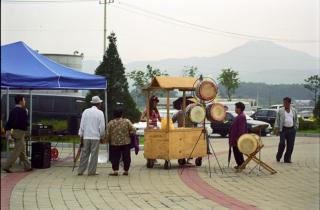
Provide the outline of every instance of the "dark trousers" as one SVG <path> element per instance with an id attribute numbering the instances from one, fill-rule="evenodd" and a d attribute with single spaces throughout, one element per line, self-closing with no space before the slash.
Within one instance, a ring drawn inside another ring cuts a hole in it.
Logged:
<path id="1" fill-rule="evenodd" d="M 110 145 L 109 151 L 110 153 L 110 160 L 112 164 L 112 168 L 114 171 L 118 171 L 119 169 L 120 158 L 122 157 L 122 159 L 124 163 L 124 171 L 128 171 L 130 167 L 131 159 L 131 155 L 130 144 L 126 145 L 118 145 L 120 146 Z"/>
<path id="2" fill-rule="evenodd" d="M 233 146 L 232 149 L 233 147 L 233 152 L 235 160 L 238 166 L 241 166 L 244 161 L 244 159 L 243 155 L 239 150 L 237 146 Z"/>
<path id="3" fill-rule="evenodd" d="M 282 131 L 280 133 L 280 141 L 278 147 L 278 151 L 276 156 L 277 160 L 280 160 L 287 144 L 287 146 L 286 151 L 284 156 L 284 160 L 285 162 L 289 162 L 291 161 L 291 157 L 294 147 L 295 138 L 296 132 L 295 128 L 289 128 L 283 127 Z"/>

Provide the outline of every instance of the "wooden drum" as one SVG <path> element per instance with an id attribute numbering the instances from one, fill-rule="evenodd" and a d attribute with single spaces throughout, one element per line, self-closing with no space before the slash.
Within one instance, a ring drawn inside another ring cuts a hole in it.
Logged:
<path id="1" fill-rule="evenodd" d="M 197 86 L 195 92 L 197 97 L 200 99 L 205 101 L 212 100 L 216 97 L 217 93 L 217 88 L 215 84 L 211 81 L 201 81 Z"/>
<path id="2" fill-rule="evenodd" d="M 208 120 L 213 121 L 222 121 L 224 120 L 226 116 L 226 112 L 223 105 L 219 103 L 215 103 L 208 105 L 206 108 L 206 116 Z"/>
<path id="3" fill-rule="evenodd" d="M 244 154 L 249 155 L 256 151 L 259 145 L 261 145 L 261 143 L 258 135 L 254 134 L 243 134 L 239 139 L 237 143 L 237 145 L 239 149 L 239 151 L 243 153 Z"/>
<path id="4" fill-rule="evenodd" d="M 205 111 L 203 107 L 201 105 L 197 104 L 193 104 L 189 106 L 188 105 L 186 112 L 186 113 L 190 120 L 194 123 L 200 123 L 204 121 L 205 117 Z"/>

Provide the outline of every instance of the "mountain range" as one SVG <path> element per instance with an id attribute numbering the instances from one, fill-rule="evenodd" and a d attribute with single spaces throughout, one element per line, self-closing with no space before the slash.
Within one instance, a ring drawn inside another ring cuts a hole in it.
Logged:
<path id="1" fill-rule="evenodd" d="M 193 66 L 198 68 L 199 72 L 205 76 L 209 76 L 216 78 L 224 68 L 231 68 L 239 72 L 239 77 L 242 82 L 260 82 L 270 84 L 285 84 L 304 83 L 304 79 L 305 79 L 312 75 L 319 74 L 320 68 L 320 58 L 315 57 L 303 52 L 287 48 L 269 41 L 249 41 L 243 45 L 235 48 L 225 53 L 216 56 L 208 57 L 175 58 L 151 61 L 138 61 L 125 64 L 126 71 L 129 72 L 133 70 L 145 70 L 148 64 L 155 68 L 158 68 L 162 71 L 166 71 L 169 75 L 182 76 L 182 70 L 189 66 Z M 99 61 L 88 60 L 83 61 L 83 69 L 89 70 L 92 73 L 99 64 Z"/>

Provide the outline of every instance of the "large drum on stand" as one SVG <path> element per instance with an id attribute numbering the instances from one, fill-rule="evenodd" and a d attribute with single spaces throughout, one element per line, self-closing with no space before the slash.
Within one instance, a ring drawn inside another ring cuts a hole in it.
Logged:
<path id="1" fill-rule="evenodd" d="M 217 93 L 217 88 L 215 84 L 211 81 L 206 80 L 198 83 L 196 88 L 195 91 L 196 96 L 200 99 L 204 101 L 208 101 L 212 100 L 216 97 Z"/>
<path id="2" fill-rule="evenodd" d="M 226 116 L 226 112 L 223 105 L 219 103 L 215 103 L 208 105 L 206 108 L 206 116 L 209 121 L 224 121 L 224 120 Z"/>
<path id="3" fill-rule="evenodd" d="M 237 143 L 237 145 L 239 149 L 240 152 L 244 154 L 249 155 L 255 152 L 262 143 L 261 144 L 260 138 L 258 135 L 254 134 L 242 134 Z"/>
<path id="4" fill-rule="evenodd" d="M 192 104 L 187 107 L 186 113 L 190 120 L 194 123 L 200 123 L 204 121 L 205 117 L 205 111 L 203 107 L 201 105 L 197 104 Z"/>

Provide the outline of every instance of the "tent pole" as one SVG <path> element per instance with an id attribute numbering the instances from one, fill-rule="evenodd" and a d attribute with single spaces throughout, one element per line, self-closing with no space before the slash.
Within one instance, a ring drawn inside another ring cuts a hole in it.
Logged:
<path id="1" fill-rule="evenodd" d="M 108 116 L 107 103 L 107 85 L 106 83 L 105 96 L 105 125 L 107 129 L 108 120 Z M 107 153 L 107 164 L 109 161 L 109 144 L 106 145 L 107 149 L 106 147 Z"/>
<path id="2" fill-rule="evenodd" d="M 6 92 L 6 103 L 7 101 L 6 106 L 6 121 L 8 121 L 9 117 L 9 90 L 7 87 Z"/>
<path id="3" fill-rule="evenodd" d="M 6 91 L 6 103 L 7 101 L 6 106 L 6 123 L 8 122 L 9 118 L 9 102 L 10 104 L 9 97 L 9 88 L 7 88 Z M 7 141 L 6 148 L 7 153 L 9 150 L 9 142 Z"/>
<path id="4" fill-rule="evenodd" d="M 30 103 L 30 109 L 29 113 L 30 111 L 29 116 L 30 116 L 29 119 L 29 139 L 31 142 L 32 127 L 32 113 L 33 109 L 32 96 L 32 91 L 31 89 L 29 93 Z"/>
<path id="5" fill-rule="evenodd" d="M 107 89 L 105 89 L 105 112 L 106 126 L 108 122 L 108 118 L 107 105 Z"/>

